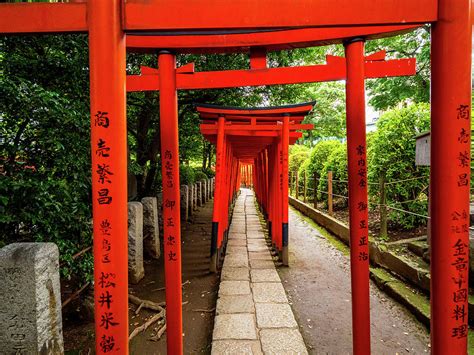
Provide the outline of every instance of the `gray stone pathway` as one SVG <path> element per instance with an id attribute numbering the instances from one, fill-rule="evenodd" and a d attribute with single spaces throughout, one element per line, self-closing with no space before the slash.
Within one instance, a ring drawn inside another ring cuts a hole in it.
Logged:
<path id="1" fill-rule="evenodd" d="M 268 248 L 255 204 L 254 193 L 248 189 L 242 189 L 235 205 L 232 221 L 229 232 L 229 238 L 226 255 L 223 266 L 217 303 L 212 345 L 212 354 L 304 354 L 308 353 L 280 279 Z"/>

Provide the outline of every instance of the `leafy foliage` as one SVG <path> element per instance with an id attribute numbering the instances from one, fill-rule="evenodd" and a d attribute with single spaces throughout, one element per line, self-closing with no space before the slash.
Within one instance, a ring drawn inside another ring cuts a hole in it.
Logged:
<path id="1" fill-rule="evenodd" d="M 294 174 L 295 173 L 299 171 L 300 167 L 308 157 L 310 149 L 306 146 L 302 145 L 294 145 L 291 149 L 289 153 L 289 172 Z"/>
<path id="2" fill-rule="evenodd" d="M 333 194 L 344 196 L 348 196 L 348 187 L 347 182 L 348 178 L 347 165 L 347 146 L 344 144 L 340 144 L 332 150 L 323 166 L 321 172 L 321 176 L 318 187 L 318 191 L 328 191 L 328 182 L 327 178 L 329 170 L 333 172 Z M 318 198 L 326 199 L 327 195 L 319 193 Z M 343 199 L 342 204 L 347 206 L 347 199 Z"/>
<path id="3" fill-rule="evenodd" d="M 407 181 L 387 185 L 387 204 L 423 215 L 428 215 L 427 194 L 429 182 L 429 167 L 416 167 L 415 162 L 416 135 L 429 130 L 430 126 L 430 117 L 429 104 L 414 104 L 405 108 L 388 111 L 377 121 L 377 129 L 371 138 L 368 148 L 368 174 L 369 182 L 378 183 L 381 176 L 388 182 L 411 179 Z M 390 210 L 389 220 L 399 226 L 406 228 L 411 228 L 427 222 L 424 218 L 394 210 Z"/>
<path id="4" fill-rule="evenodd" d="M 345 137 L 346 131 L 345 98 L 345 85 L 341 82 L 328 82 L 314 85 L 312 89 L 313 96 L 316 100 L 316 104 L 312 113 L 305 121 L 305 122 L 314 124 L 314 129 L 311 133 L 311 142 L 315 140 L 335 138 L 341 138 Z"/>
<path id="5" fill-rule="evenodd" d="M 193 184 L 196 180 L 195 177 L 195 173 L 193 168 L 189 166 L 185 165 L 180 165 L 180 184 L 183 185 L 189 185 Z"/>
<path id="6" fill-rule="evenodd" d="M 430 80 L 430 27 L 427 25 L 408 33 L 393 37 L 375 40 L 367 42 L 366 48 L 366 52 L 369 53 L 381 50 L 387 50 L 387 58 L 391 59 L 416 57 L 417 63 L 417 67 L 415 76 L 373 79 L 367 80 L 367 90 L 370 98 L 368 103 L 376 109 L 381 111 L 396 107 L 400 103 L 416 103 L 429 102 Z"/>
<path id="7" fill-rule="evenodd" d="M 27 241 L 53 241 L 59 246 L 61 260 L 67 262 L 60 272 L 67 277 L 76 275 L 84 280 L 91 277 L 92 264 L 90 255 L 72 262 L 72 255 L 92 244 L 90 196 L 91 186 L 90 178 L 89 105 L 87 37 L 81 35 L 24 37 L 0 37 L 2 74 L 0 84 L 0 119 L 1 151 L 4 174 L 0 179 L 0 244 Z"/>
<path id="8" fill-rule="evenodd" d="M 315 173 L 322 178 L 326 178 L 326 175 L 321 175 L 323 172 L 324 165 L 333 151 L 338 148 L 343 144 L 336 140 L 325 140 L 317 143 L 311 150 L 310 154 L 306 160 L 300 168 L 300 173 L 301 175 L 304 169 L 309 177 L 313 177 Z M 308 185 L 310 188 L 314 188 L 314 180 L 311 178 Z"/>
<path id="9" fill-rule="evenodd" d="M 195 181 L 199 181 L 207 179 L 208 177 L 203 171 L 199 170 L 195 172 Z"/>

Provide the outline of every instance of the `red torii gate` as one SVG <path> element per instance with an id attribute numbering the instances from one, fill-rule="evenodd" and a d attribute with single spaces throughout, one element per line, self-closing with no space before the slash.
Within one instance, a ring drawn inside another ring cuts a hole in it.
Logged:
<path id="1" fill-rule="evenodd" d="M 127 91 L 167 90 L 190 89 L 203 89 L 261 85 L 292 84 L 346 79 L 347 93 L 347 125 L 353 129 L 350 136 L 358 139 L 348 139 L 348 143 L 353 145 L 353 149 L 361 152 L 356 157 L 349 155 L 349 166 L 358 174 L 350 176 L 349 181 L 355 181 L 357 175 L 361 178 L 350 186 L 350 194 L 357 197 L 350 200 L 367 206 L 367 195 L 365 157 L 365 93 L 364 84 L 365 78 L 411 75 L 415 73 L 415 59 L 385 60 L 385 50 L 364 57 L 363 42 L 360 38 L 351 43 L 345 43 L 346 49 L 358 47 L 359 51 L 350 55 L 348 50 L 347 58 L 327 56 L 325 65 L 318 65 L 294 67 L 267 68 L 266 49 L 259 47 L 250 49 L 250 69 L 202 72 L 195 72 L 193 63 L 186 64 L 170 72 L 171 65 L 163 66 L 169 59 L 175 63 L 175 57 L 167 51 L 161 51 L 158 56 L 158 69 L 147 67 L 141 67 L 142 75 L 127 75 Z M 351 214 L 352 223 L 358 223 L 356 228 L 351 228 L 351 268 L 353 319 L 354 349 L 370 349 L 369 267 L 368 244 L 367 208 Z M 174 319 L 168 324 L 181 326 L 182 310 L 174 295 L 181 294 L 181 270 L 177 268 L 180 262 L 180 251 L 175 248 L 179 243 L 179 231 L 164 224 L 164 234 L 172 236 L 172 241 L 165 241 L 165 267 L 166 299 L 172 300 L 166 307 L 174 312 L 167 313 L 167 319 Z M 221 226 L 218 234 L 218 223 L 213 223 L 213 236 L 217 236 L 218 249 L 213 249 L 216 245 L 214 239 L 211 245 L 211 271 L 216 271 L 219 264 L 223 238 L 228 226 L 228 212 L 224 212 L 225 218 L 220 218 Z M 287 224 L 282 230 L 273 228 L 276 240 L 280 242 L 274 245 L 280 250 L 283 264 L 288 265 L 288 255 L 287 240 L 288 233 Z M 216 194 L 225 193 L 224 201 L 220 200 L 213 219 L 217 219 L 231 199 L 229 187 L 223 188 L 216 177 Z M 171 91 L 165 95 L 160 94 L 160 117 L 170 117 L 177 122 L 177 118 L 171 115 L 176 109 L 171 107 L 171 101 L 162 101 L 161 97 L 171 97 Z M 233 179 L 235 166 L 231 159 L 232 155 L 231 150 L 221 152 L 226 156 L 218 160 L 217 165 L 230 164 L 229 170 L 224 169 Z M 294 110 L 294 118 L 300 122 L 313 106 Z M 275 108 L 269 117 L 262 115 L 260 119 L 273 120 L 286 110 L 290 110 L 287 106 L 280 109 Z M 226 115 L 233 119 L 241 119 L 245 112 L 238 110 L 227 110 Z M 282 174 L 286 176 L 289 171 L 280 169 L 271 172 L 281 179 L 280 191 L 288 191 L 288 186 L 283 190 Z M 222 109 L 200 107 L 201 115 L 205 118 Z M 178 329 L 172 334 L 173 328 L 168 328 L 167 337 L 177 343 L 181 333 Z M 146 50 L 154 36 L 135 38 L 135 42 L 144 44 Z M 277 226 L 281 221 L 281 215 L 285 210 L 280 207 L 273 215 Z M 173 176 L 171 169 L 174 164 L 167 163 L 163 172 L 163 176 Z M 174 226 L 179 214 L 172 216 L 164 208 L 164 220 L 172 219 Z M 173 87 L 165 86 L 169 81 L 162 79 L 165 75 L 168 79 L 172 76 Z M 283 202 L 288 205 L 288 196 L 283 194 Z M 275 189 L 272 202 L 280 195 Z M 283 143 L 276 152 L 287 149 Z M 162 141 L 170 138 L 162 134 Z M 256 163 L 262 163 L 260 156 Z M 360 161 L 364 161 L 364 166 L 360 166 Z M 257 199 L 261 196 L 257 189 Z M 169 187 L 163 185 L 163 191 Z"/>
<path id="2" fill-rule="evenodd" d="M 233 198 L 240 185 L 240 179 L 231 174 L 231 180 L 226 176 L 227 170 L 234 171 L 235 167 L 245 162 L 253 161 L 252 166 L 254 186 L 257 199 L 268 218 L 271 235 L 274 247 L 279 252 L 284 265 L 288 265 L 288 145 L 293 144 L 302 134 L 296 130 L 313 129 L 313 124 L 301 124 L 301 122 L 314 106 L 314 102 L 295 105 L 272 107 L 245 108 L 210 105 L 197 105 L 196 108 L 203 122 L 200 127 L 202 133 L 207 140 L 216 145 L 216 172 L 213 221 L 211 248 L 211 271 L 216 271 L 220 266 L 227 242 L 228 225 L 229 223 L 228 214 L 230 190 Z M 278 166 L 277 173 L 268 180 L 268 169 L 274 166 Z M 271 153 L 272 164 L 262 164 L 262 155 L 267 156 Z M 229 150 L 233 153 L 229 156 L 225 152 Z M 272 183 L 279 180 L 279 184 Z M 271 198 L 273 203 L 268 203 Z"/>
<path id="3" fill-rule="evenodd" d="M 163 48 L 178 52 L 184 50 L 217 52 L 238 51 L 261 47 L 271 50 L 341 42 L 355 38 L 368 39 L 391 35 L 432 22 L 432 157 L 431 170 L 432 182 L 431 333 L 433 354 L 465 354 L 467 346 L 467 291 L 468 240 L 467 223 L 470 169 L 461 156 L 469 155 L 471 105 L 470 49 L 471 43 L 471 2 L 467 0 L 388 0 L 381 2 L 366 0 L 305 0 L 299 1 L 241 0 L 224 3 L 218 0 L 184 0 L 168 1 L 150 0 L 108 1 L 90 0 L 86 2 L 56 3 L 0 4 L 0 33 L 38 33 L 89 32 L 91 83 L 91 141 L 93 153 L 99 140 L 107 143 L 111 153 L 109 159 L 93 154 L 93 197 L 97 352 L 102 353 L 101 341 L 113 344 L 113 350 L 128 353 L 127 277 L 126 172 L 125 67 L 125 32 L 128 42 L 136 35 L 152 34 L 155 38 L 147 37 L 136 48 L 146 50 L 145 41 L 155 42 L 148 48 Z M 162 151 L 165 159 L 163 177 L 168 173 L 174 185 L 164 188 L 165 215 L 172 218 L 179 209 L 176 98 L 176 82 L 173 54 L 160 54 L 160 83 L 162 106 Z M 356 88 L 359 93 L 348 97 L 349 170 L 354 178 L 360 151 L 364 154 L 366 136 L 355 137 L 350 125 L 363 123 L 363 115 L 350 115 L 363 106 L 363 41 L 346 44 L 348 95 Z M 181 292 L 169 287 L 167 277 L 167 290 L 173 292 L 172 298 L 167 292 L 168 309 L 179 310 L 178 315 L 168 318 L 168 352 L 182 353 L 181 326 Z M 368 353 L 370 349 L 367 328 L 359 334 L 354 333 L 354 353 Z M 114 174 L 109 186 L 98 186 L 96 167 L 106 163 Z M 176 261 L 172 270 L 180 276 L 179 249 L 179 218 L 174 228 L 166 231 L 176 232 L 176 248 L 169 248 Z M 364 205 L 365 188 L 357 189 L 353 180 L 350 184 L 352 201 Z M 365 215 L 351 202 L 351 227 Z M 113 302 L 107 310 L 100 306 L 100 296 L 113 297 Z M 101 250 L 102 239 L 110 240 L 111 250 Z M 256 55 L 253 64 L 261 63 Z M 354 151 L 353 146 L 364 148 Z"/>

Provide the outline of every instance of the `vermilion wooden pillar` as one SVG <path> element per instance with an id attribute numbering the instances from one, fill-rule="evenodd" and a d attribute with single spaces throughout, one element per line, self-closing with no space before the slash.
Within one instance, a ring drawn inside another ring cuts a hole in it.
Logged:
<path id="1" fill-rule="evenodd" d="M 279 180 L 280 176 L 279 174 L 278 151 L 278 142 L 276 141 L 272 146 L 273 150 L 272 159 L 273 168 L 274 172 L 274 182 L 273 199 L 274 217 L 272 223 L 273 231 L 272 233 L 275 249 L 278 253 L 279 257 L 281 254 L 281 249 L 279 243 L 279 238 L 281 231 L 279 222 L 280 210 L 279 187 Z"/>
<path id="2" fill-rule="evenodd" d="M 273 226 L 272 226 L 274 218 L 274 180 L 275 182 L 274 175 L 274 165 L 272 162 L 272 147 L 270 146 L 267 150 L 267 155 L 268 163 L 267 162 L 268 169 L 268 176 L 269 174 L 268 183 L 268 216 L 267 221 L 270 240 L 272 241 L 272 246 L 274 246 L 274 239 Z"/>
<path id="3" fill-rule="evenodd" d="M 288 254 L 289 242 L 288 217 L 288 161 L 289 139 L 289 116 L 285 115 L 283 118 L 283 122 L 281 138 L 281 165 L 282 173 L 281 177 L 282 203 L 282 264 L 288 266 L 289 264 L 289 258 Z"/>
<path id="4" fill-rule="evenodd" d="M 216 171 L 215 178 L 214 201 L 211 242 L 211 251 L 210 272 L 217 272 L 217 263 L 218 259 L 217 255 L 219 234 L 219 222 L 221 206 L 222 193 L 223 163 L 224 136 L 225 118 L 221 115 L 218 119 L 218 128 L 216 150 Z"/>
<path id="5" fill-rule="evenodd" d="M 352 293 L 353 354 L 357 355 L 364 354 L 370 354 L 370 321 L 368 231 L 367 176 L 366 149 L 365 96 L 364 49 L 364 42 L 360 39 L 355 39 L 345 44 L 347 72 L 346 90 L 347 150 L 348 159 L 350 230 L 351 287 Z"/>
<path id="6" fill-rule="evenodd" d="M 163 198 L 164 250 L 165 278 L 167 338 L 167 354 L 183 354 L 182 329 L 182 302 L 181 257 L 180 202 L 179 158 L 178 122 L 176 79 L 176 55 L 163 51 L 159 53 L 158 62 L 160 73 L 159 79 L 160 89 L 160 124 L 161 146 Z"/>
<path id="7" fill-rule="evenodd" d="M 108 352 L 128 354 L 128 261 L 127 156 L 126 100 L 125 83 L 125 37 L 121 27 L 120 0 L 88 1 L 90 62 L 91 136 L 93 212 L 95 323 L 96 353 L 100 354 Z"/>
<path id="8" fill-rule="evenodd" d="M 277 210 L 277 222 L 276 226 L 277 232 L 277 245 L 279 252 L 280 258 L 283 262 L 283 238 L 282 234 L 283 228 L 282 229 L 283 216 L 283 212 L 284 206 L 282 205 L 283 199 L 283 179 L 282 158 L 282 137 L 280 133 L 276 147 L 276 162 L 278 171 L 277 178 L 277 192 L 276 196 Z"/>
<path id="9" fill-rule="evenodd" d="M 471 119 L 471 40 L 472 30 L 470 0 L 451 1 L 447 0 L 439 0 L 438 21 L 432 25 L 432 33 L 431 140 L 431 341 L 433 354 L 467 354 L 468 319 L 469 225 L 470 145 Z"/>

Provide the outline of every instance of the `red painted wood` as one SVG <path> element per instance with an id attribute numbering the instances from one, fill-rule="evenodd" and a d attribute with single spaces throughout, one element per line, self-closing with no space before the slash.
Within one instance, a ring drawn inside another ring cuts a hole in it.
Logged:
<path id="1" fill-rule="evenodd" d="M 224 29 L 233 30 L 237 29 L 318 27 L 331 26 L 397 24 L 425 23 L 436 21 L 437 17 L 437 0 L 387 0 L 383 1 L 363 0 L 348 1 L 344 0 L 305 0 L 301 1 L 287 0 L 276 1 L 272 0 L 236 0 L 232 1 L 210 0 L 175 0 L 171 2 L 156 0 L 127 0 L 124 18 L 125 28 L 130 31 L 137 30 L 191 30 L 196 31 L 203 30 Z"/>
<path id="2" fill-rule="evenodd" d="M 469 248 L 469 204 L 471 105 L 471 57 L 472 23 L 470 16 L 471 0 L 453 1 L 439 0 L 439 21 L 432 27 L 432 48 L 431 131 L 431 290 L 431 335 L 432 353 L 436 355 L 447 354 L 467 354 L 468 302 L 466 296 L 468 292 Z"/>
<path id="3" fill-rule="evenodd" d="M 31 33 L 49 33 L 72 32 L 88 32 L 89 26 L 93 27 L 98 25 L 93 23 L 88 24 L 87 19 L 87 15 L 89 12 L 89 18 L 92 22 L 94 18 L 91 14 L 93 13 L 95 4 L 79 3 L 72 2 L 70 3 L 6 3 L 0 4 L 0 33 L 10 34 Z"/>
<path id="4" fill-rule="evenodd" d="M 94 274 L 95 324 L 96 354 L 115 352 L 128 355 L 128 244 L 127 171 L 127 149 L 126 94 L 124 86 L 125 76 L 125 37 L 120 27 L 120 0 L 112 0 L 105 2 L 94 1 L 88 10 L 92 25 L 90 29 L 89 43 L 90 51 L 90 71 L 92 186 Z"/>
<path id="5" fill-rule="evenodd" d="M 364 41 L 353 41 L 345 46 L 347 61 L 346 102 L 347 148 L 348 162 L 349 212 L 350 228 L 351 291 L 352 301 L 353 352 L 355 355 L 370 354 L 370 310 L 369 287 L 369 259 L 368 236 L 368 213 L 367 180 L 365 101 L 364 47 Z"/>
<path id="6" fill-rule="evenodd" d="M 277 29 L 273 31 L 262 31 L 239 33 L 229 33 L 201 34 L 197 31 L 191 35 L 182 33 L 161 35 L 158 31 L 152 36 L 144 36 L 139 33 L 127 36 L 127 50 L 134 52 L 146 52 L 153 53 L 158 48 L 167 48 L 172 49 L 179 53 L 213 53 L 248 52 L 255 48 L 264 48 L 268 51 L 291 50 L 295 48 L 302 48 L 325 45 L 342 43 L 344 39 L 362 36 L 367 39 L 374 39 L 393 36 L 410 31 L 421 25 L 417 25 L 397 24 L 399 25 L 320 27 L 292 29 Z"/>
<path id="7" fill-rule="evenodd" d="M 177 74 L 177 89 L 184 90 L 238 87 L 247 86 L 278 85 L 345 80 L 346 76 L 345 58 L 329 57 L 328 64 L 294 67 L 285 67 L 265 69 L 234 70 L 203 72 L 198 72 L 191 74 Z M 384 61 L 366 61 L 366 78 L 374 78 L 394 76 L 414 75 L 416 71 L 416 59 L 400 59 Z M 127 75 L 127 91 L 154 91 L 159 90 L 159 74 L 146 74 L 142 75 Z"/>
<path id="8" fill-rule="evenodd" d="M 160 83 L 162 89 L 160 93 L 160 126 L 162 170 L 163 181 L 162 185 L 164 244 L 165 288 L 166 298 L 167 354 L 183 354 L 182 307 L 182 281 L 181 258 L 180 190 L 179 173 L 179 156 L 178 123 L 176 79 L 176 60 L 175 55 L 164 52 L 159 54 L 159 67 L 161 72 Z"/>

